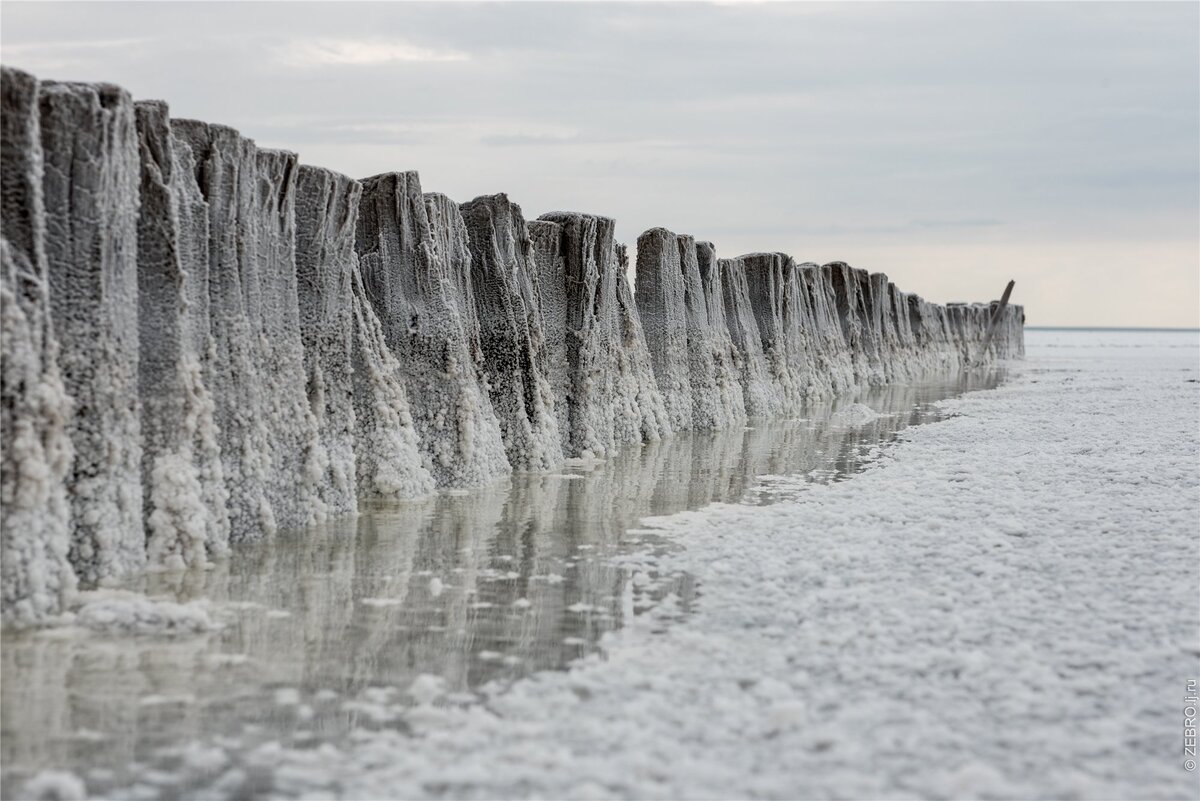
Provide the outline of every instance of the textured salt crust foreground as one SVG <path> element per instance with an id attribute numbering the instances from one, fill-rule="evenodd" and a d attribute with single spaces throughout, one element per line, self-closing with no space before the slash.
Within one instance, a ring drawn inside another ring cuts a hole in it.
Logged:
<path id="1" fill-rule="evenodd" d="M 296 154 L 264 149 L 224 125 L 171 118 L 164 102 L 137 102 L 115 85 L 46 82 L 4 67 L 2 169 L 3 458 L 1 475 L 4 626 L 44 624 L 73 609 L 75 585 L 106 585 L 138 571 L 202 569 L 236 543 L 354 513 L 360 497 L 416 498 L 433 490 L 484 487 L 515 471 L 552 470 L 566 458 L 603 458 L 686 430 L 737 427 L 746 416 L 790 416 L 805 400 L 1022 353 L 1022 308 L 930 303 L 897 290 L 883 275 L 839 265 L 800 265 L 781 252 L 718 260 L 711 245 L 658 228 L 642 236 L 636 302 L 627 277 L 629 259 L 609 217 L 555 211 L 530 224 L 504 194 L 459 203 L 422 189 L 416 172 L 389 173 L 360 181 L 299 164 Z M 1000 333 L 984 350 L 983 335 L 995 313 Z"/>
<path id="2" fill-rule="evenodd" d="M 257 771 L 238 756 L 271 741 L 313 749 L 328 743 L 338 747 L 367 731 L 399 726 L 397 702 L 407 700 L 410 686 L 437 686 L 466 700 L 491 680 L 506 683 L 540 670 L 559 669 L 597 648 L 599 638 L 674 594 L 685 611 L 695 599 L 689 575 L 657 571 L 652 562 L 631 555 L 668 546 L 652 533 L 632 529 L 642 517 L 698 508 L 713 501 L 771 504 L 794 493 L 792 475 L 806 475 L 816 482 L 845 480 L 859 471 L 904 427 L 942 417 L 934 402 L 964 391 L 995 386 L 996 372 L 981 371 L 938 383 L 874 388 L 803 408 L 803 418 L 676 436 L 600 463 L 566 465 L 556 474 L 515 474 L 509 483 L 475 492 L 447 494 L 419 503 L 371 503 L 355 521 L 334 518 L 328 524 L 236 546 L 236 559 L 216 561 L 208 571 L 150 574 L 122 589 L 88 593 L 73 626 L 7 632 L 0 641 L 4 734 L 0 738 L 0 797 L 18 797 L 28 781 L 44 771 L 67 771 L 81 778 L 93 796 L 128 797 L 127 787 L 149 781 L 159 797 L 195 792 L 229 769 L 244 770 L 247 788 L 257 787 Z M 212 747 L 235 748 L 226 758 Z"/>
<path id="3" fill-rule="evenodd" d="M 1183 768 L 1181 713 L 1186 679 L 1200 671 L 1194 602 L 1199 480 L 1200 344 L 1196 334 L 1030 333 L 1030 362 L 1015 379 L 998 389 L 939 404 L 945 421 L 910 429 L 854 480 L 822 486 L 785 474 L 796 467 L 765 452 L 756 496 L 792 497 L 769 507 L 718 504 L 645 523 L 629 535 L 632 546 L 587 565 L 583 593 L 558 602 L 581 610 L 591 604 L 616 611 L 632 601 L 644 614 L 622 616 L 624 628 L 601 639 L 603 657 L 584 658 L 567 671 L 484 687 L 484 704 L 459 696 L 471 667 L 402 681 L 403 668 L 372 684 L 368 679 L 392 647 L 385 639 L 335 653 L 352 680 L 334 671 L 310 684 L 282 658 L 268 684 L 276 688 L 257 748 L 251 730 L 154 750 L 87 725 L 92 718 L 144 733 L 174 721 L 203 729 L 205 687 L 226 683 L 277 649 L 304 655 L 316 626 L 343 627 L 352 607 L 356 616 L 422 608 L 432 597 L 455 595 L 435 574 L 483 526 L 475 515 L 452 514 L 423 535 L 416 557 L 361 543 L 331 549 L 329 565 L 354 562 L 363 582 L 333 590 L 328 602 L 293 604 L 310 592 L 283 581 L 241 627 L 246 631 L 215 652 L 209 640 L 53 637 L 54 629 L 5 643 L 6 777 L 13 767 L 93 765 L 89 752 L 143 765 L 120 793 L 104 771 L 42 771 L 25 794 L 85 786 L 108 797 L 1194 797 L 1197 780 Z M 707 471 L 711 498 L 729 497 L 733 474 L 699 465 L 743 464 L 697 453 L 694 471 L 671 482 L 649 481 L 631 462 L 615 466 L 602 481 L 625 479 L 628 488 L 595 486 L 603 504 L 579 519 L 623 523 L 624 493 L 640 487 L 633 517 L 663 491 L 678 493 L 676 503 L 704 502 L 695 492 Z M 498 574 L 512 563 L 505 558 L 546 506 L 512 500 L 486 565 Z M 309 561 L 308 551 L 264 550 L 240 579 L 216 574 L 227 599 L 260 580 L 275 559 Z M 877 437 L 815 440 L 839 473 L 864 452 L 878 458 Z M 873 397 L 842 406 L 829 418 L 853 431 L 890 419 L 868 410 L 888 407 Z M 316 746 L 330 722 L 350 718 L 359 729 L 354 738 Z M 534 574 L 562 553 L 535 535 Z M 487 597 L 513 611 L 512 594 L 538 596 L 518 584 Z M 273 608 L 297 609 L 294 640 L 272 628 L 287 623 Z M 643 609 L 647 584 L 676 592 Z M 423 667 L 424 634 L 401 650 Z M 699 593 L 660 579 L 685 571 Z M 386 619 L 383 630 L 421 621 L 414 613 Z M 603 571 L 619 570 L 627 590 L 617 589 Z M 477 665 L 495 665 L 489 652 L 474 652 Z M 72 735 L 11 737 L 56 729 Z M 680 454 L 667 452 L 658 464 L 680 464 Z"/>
<path id="4" fill-rule="evenodd" d="M 647 534 L 684 546 L 621 557 L 635 587 L 644 568 L 691 573 L 700 588 L 691 614 L 681 621 L 672 595 L 602 640 L 603 655 L 584 658 L 566 672 L 542 672 L 513 685 L 488 687 L 484 703 L 463 703 L 432 675 L 371 699 L 372 714 L 393 724 L 336 747 L 301 748 L 273 741 L 244 754 L 234 746 L 196 743 L 176 759 L 193 786 L 186 797 L 243 797 L 247 791 L 275 797 L 407 798 L 434 797 L 672 798 L 923 797 L 1191 798 L 1200 790 L 1197 774 L 1184 769 L 1183 720 L 1187 679 L 1200 672 L 1195 562 L 1199 533 L 1200 343 L 1195 333 L 1031 332 L 1030 362 L 1002 387 L 942 403 L 950 418 L 913 429 L 853 481 L 818 485 L 791 478 L 793 500 L 764 508 L 724 504 L 646 521 Z M 149 770 L 136 790 L 148 797 L 177 794 Z M 82 787 L 70 775 L 42 775 L 47 785 Z"/>

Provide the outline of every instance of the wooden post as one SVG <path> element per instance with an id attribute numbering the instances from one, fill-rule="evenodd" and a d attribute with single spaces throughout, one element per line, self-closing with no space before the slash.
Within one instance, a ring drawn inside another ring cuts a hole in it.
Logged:
<path id="1" fill-rule="evenodd" d="M 977 354 L 976 362 L 982 363 L 997 326 L 1008 304 L 1010 296 L 1015 285 L 1015 281 L 1010 279 L 1004 291 L 999 304 L 992 316 L 981 347 Z"/>

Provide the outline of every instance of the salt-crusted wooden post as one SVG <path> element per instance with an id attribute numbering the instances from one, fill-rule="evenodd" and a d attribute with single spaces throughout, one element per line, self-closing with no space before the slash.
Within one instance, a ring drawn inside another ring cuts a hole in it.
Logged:
<path id="1" fill-rule="evenodd" d="M 1015 285 L 1015 280 L 1010 280 L 1007 285 L 999 304 L 992 316 L 990 321 L 977 357 L 977 361 L 983 361 L 997 325 L 1002 318 L 1007 306 L 1013 289 Z"/>

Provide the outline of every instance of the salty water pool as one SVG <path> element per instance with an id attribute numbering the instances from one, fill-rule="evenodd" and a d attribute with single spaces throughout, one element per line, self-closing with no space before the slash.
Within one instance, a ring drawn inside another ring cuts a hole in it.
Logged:
<path id="1" fill-rule="evenodd" d="M 704 593 L 687 575 L 652 576 L 636 585 L 615 558 L 632 549 L 668 547 L 637 527 L 639 519 L 724 502 L 766 505 L 796 492 L 794 482 L 773 482 L 771 477 L 804 475 L 817 482 L 843 480 L 863 468 L 902 428 L 940 419 L 936 401 L 1000 383 L 1001 370 L 871 390 L 800 410 L 796 419 L 754 422 L 736 430 L 681 435 L 593 464 L 571 464 L 554 474 L 515 475 L 501 485 L 468 493 L 444 493 L 421 503 L 365 505 L 359 517 L 236 546 L 231 557 L 208 571 L 142 576 L 126 587 L 174 602 L 201 602 L 221 629 L 173 636 L 138 635 L 65 628 L 5 634 L 0 642 L 2 797 L 15 798 L 26 781 L 42 770 L 69 771 L 84 780 L 93 795 L 137 781 L 146 797 L 182 796 L 180 762 L 202 760 L 205 752 L 188 746 L 208 742 L 232 752 L 272 740 L 296 748 L 343 742 L 357 731 L 400 726 L 384 712 L 422 673 L 437 676 L 465 703 L 483 683 L 512 681 L 537 670 L 559 669 L 596 648 L 601 636 L 671 592 L 685 613 Z"/>

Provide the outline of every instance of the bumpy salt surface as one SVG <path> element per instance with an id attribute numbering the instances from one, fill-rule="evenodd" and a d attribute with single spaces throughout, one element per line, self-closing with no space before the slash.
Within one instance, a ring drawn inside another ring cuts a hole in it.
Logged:
<path id="1" fill-rule="evenodd" d="M 616 296 L 614 337 L 616 365 L 614 389 L 615 403 L 613 421 L 614 441 L 620 444 L 632 444 L 655 441 L 673 433 L 667 409 L 654 377 L 649 350 L 628 279 L 629 267 L 627 247 L 623 244 L 616 244 L 616 270 L 612 278 Z"/>
<path id="2" fill-rule="evenodd" d="M 366 294 L 377 311 L 388 344 L 402 368 L 419 444 L 427 467 L 439 486 L 464 487 L 488 484 L 510 471 L 500 429 L 483 381 L 483 363 L 478 320 L 469 275 L 470 257 L 465 226 L 456 204 L 439 194 L 422 195 L 417 173 L 390 173 L 365 179 L 358 220 L 356 248 Z"/>
<path id="3" fill-rule="evenodd" d="M 788 296 L 793 284 L 788 280 L 795 265 L 790 257 L 781 253 L 755 253 L 740 257 L 739 261 L 744 267 L 749 301 L 758 329 L 774 393 L 780 398 L 784 408 L 797 408 L 807 395 L 808 372 L 811 368 L 805 357 L 805 342 L 793 324 L 791 317 L 796 300 Z"/>
<path id="4" fill-rule="evenodd" d="M 428 495 L 434 488 L 433 478 L 423 462 L 400 363 L 388 347 L 382 326 L 366 293 L 355 254 L 351 274 L 353 394 L 355 416 L 354 443 L 358 492 L 367 497 L 410 499 Z"/>
<path id="5" fill-rule="evenodd" d="M 722 279 L 725 317 L 735 352 L 735 361 L 744 395 L 744 405 L 749 417 L 776 417 L 781 415 L 785 407 L 784 398 L 772 376 L 765 354 L 754 309 L 751 304 L 745 263 L 742 258 L 718 260 Z"/>
<path id="6" fill-rule="evenodd" d="M 693 237 L 658 228 L 645 232 L 638 240 L 636 299 L 656 379 L 673 430 L 720 429 L 741 423 L 747 415 L 737 367 L 737 353 L 729 336 L 723 304 L 723 283 L 711 243 L 696 243 Z"/>
<path id="7" fill-rule="evenodd" d="M 137 243 L 139 160 L 133 101 L 126 91 L 110 84 L 42 83 L 39 96 L 45 218 L 44 252 L 46 256 L 50 307 L 60 348 L 60 363 L 65 387 L 75 404 L 68 428 L 75 454 L 68 485 L 73 529 L 70 555 L 76 574 L 84 580 L 106 581 L 143 566 L 146 556 L 143 520 L 142 452 L 138 392 L 138 304 Z"/>
<path id="8" fill-rule="evenodd" d="M 26 783 L 22 789 L 22 794 L 33 801 L 82 801 L 87 797 L 86 786 L 80 778 L 68 772 L 58 771 L 44 771 Z"/>
<path id="9" fill-rule="evenodd" d="M 171 635 L 209 631 L 219 628 L 219 623 L 210 615 L 208 602 L 202 601 L 182 603 L 160 599 L 154 599 L 140 593 L 115 590 L 101 590 L 80 593 L 77 600 L 78 608 L 75 612 L 74 623 L 79 626 L 98 631 L 131 633 L 143 635 Z"/>
<path id="10" fill-rule="evenodd" d="M 564 272 L 565 262 L 560 249 L 562 228 L 557 223 L 541 220 L 532 220 L 527 222 L 532 251 L 529 263 L 531 282 L 537 294 L 542 316 L 547 381 L 552 395 L 561 445 L 565 453 L 570 451 L 571 433 L 570 402 L 570 372 L 568 356 L 567 311 L 567 285 Z"/>
<path id="11" fill-rule="evenodd" d="M 863 280 L 866 276 L 865 271 L 856 270 L 843 262 L 833 262 L 822 267 L 833 287 L 838 316 L 840 320 L 844 339 L 852 356 L 855 379 L 858 383 L 878 384 L 883 382 L 882 371 L 875 341 L 871 338 L 868 324 L 869 316 L 867 300 L 863 293 Z"/>
<path id="12" fill-rule="evenodd" d="M 832 417 L 832 422 L 836 425 L 856 426 L 871 422 L 879 417 L 878 413 L 869 406 L 861 403 L 855 403 L 835 413 Z"/>
<path id="13" fill-rule="evenodd" d="M 569 480 L 529 472 L 483 492 L 443 493 L 425 503 L 369 504 L 366 515 L 239 546 L 237 559 L 216 561 L 209 570 L 146 576 L 144 590 L 153 601 L 209 599 L 208 614 L 223 625 L 220 636 L 167 629 L 129 636 L 132 629 L 108 627 L 95 634 L 65 625 L 24 636 L 6 632 L 2 653 L 5 721 L 18 736 L 1 738 L 5 768 L 0 794 L 7 797 L 43 768 L 71 768 L 87 779 L 92 793 L 106 797 L 139 794 L 112 790 L 140 777 L 187 787 L 224 773 L 180 760 L 187 751 L 217 754 L 199 761 L 246 768 L 242 755 L 271 740 L 342 745 L 355 729 L 399 719 L 404 690 L 421 672 L 440 675 L 453 704 L 492 679 L 508 682 L 538 670 L 558 668 L 594 648 L 599 637 L 672 591 L 685 609 L 694 596 L 689 577 L 658 573 L 655 563 L 637 553 L 613 563 L 611 553 L 654 547 L 655 535 L 645 530 L 629 531 L 643 516 L 699 507 L 715 500 L 765 504 L 792 491 L 761 475 L 803 474 L 820 481 L 853 475 L 882 441 L 906 426 L 929 419 L 928 401 L 974 386 L 992 386 L 995 380 L 981 373 L 949 382 L 866 391 L 862 402 L 897 414 L 854 428 L 827 427 L 824 404 L 806 408 L 807 421 L 771 422 L 673 438 L 631 449 L 571 474 Z M 55 743 L 98 730 L 106 735 L 61 760 Z M 281 715 L 276 703 L 281 693 L 299 701 Z M 130 753 L 152 753 L 150 765 L 130 765 Z M 200 745 L 219 731 L 218 746 Z"/>
<path id="14" fill-rule="evenodd" d="M 190 179 L 193 168 L 190 149 L 171 134 L 166 103 L 141 101 L 136 108 L 141 177 L 138 229 L 138 321 L 140 346 L 138 382 L 142 411 L 144 505 L 147 525 L 147 555 L 150 566 L 178 569 L 206 564 L 208 555 L 226 552 L 230 530 L 226 491 L 214 419 L 214 402 L 203 380 L 202 356 L 208 353 L 209 337 L 207 205 Z"/>
<path id="15" fill-rule="evenodd" d="M 638 237 L 635 294 L 638 311 L 643 326 L 657 384 L 661 393 L 671 427 L 676 431 L 691 430 L 693 421 L 691 372 L 689 361 L 689 335 L 685 297 L 685 281 L 680 262 L 680 248 L 675 234 L 663 228 L 652 228 Z"/>
<path id="16" fill-rule="evenodd" d="M 707 388 L 711 369 L 712 392 L 693 391 L 693 424 L 699 429 L 710 427 L 715 429 L 738 425 L 746 419 L 747 412 L 737 364 L 737 352 L 732 341 L 725 314 L 723 281 L 713 245 L 709 242 L 694 242 L 690 236 L 679 236 L 681 266 L 684 270 L 689 326 L 689 355 L 694 385 Z"/>
<path id="17" fill-rule="evenodd" d="M 549 470 L 563 461 L 563 453 L 554 393 L 549 377 L 548 350 L 539 293 L 532 274 L 533 248 L 520 207 L 510 202 L 505 194 L 479 197 L 461 206 L 468 233 L 472 259 L 470 271 L 486 371 L 486 384 L 503 434 L 508 461 L 517 470 Z"/>
<path id="18" fill-rule="evenodd" d="M 317 473 L 313 478 L 319 497 L 319 511 L 324 515 L 343 515 L 357 510 L 357 481 L 354 442 L 355 436 L 354 386 L 352 347 L 354 334 L 351 284 L 355 265 L 354 239 L 361 185 L 345 176 L 324 169 L 300 165 L 296 186 L 296 272 L 306 375 L 308 404 L 315 419 L 318 440 L 310 466 Z"/>
<path id="19" fill-rule="evenodd" d="M 277 516 L 268 496 L 271 456 L 270 433 L 264 419 L 266 391 L 259 367 L 262 342 L 248 311 L 253 254 L 254 219 L 252 211 L 256 170 L 254 144 L 231 129 L 190 120 L 171 120 L 175 141 L 185 144 L 193 155 L 192 189 L 207 202 L 209 331 L 211 339 L 204 361 L 204 381 L 214 398 L 221 462 L 229 493 L 230 539 L 236 540 L 252 539 L 276 529 Z"/>
<path id="20" fill-rule="evenodd" d="M 814 370 L 823 379 L 819 389 L 830 394 L 839 394 L 848 390 L 855 385 L 852 355 L 848 345 L 842 334 L 841 325 L 838 317 L 836 296 L 828 270 L 811 263 L 806 263 L 797 267 L 797 280 L 800 284 L 799 291 L 806 297 L 812 322 L 812 344 L 815 357 Z"/>
<path id="21" fill-rule="evenodd" d="M 1002 388 L 949 402 L 954 418 L 909 431 L 882 462 L 853 481 L 806 488 L 801 501 L 761 508 L 721 505 L 648 522 L 684 546 L 657 557 L 658 568 L 689 571 L 701 581 L 700 605 L 681 623 L 671 598 L 606 639 L 604 658 L 584 659 L 566 673 L 544 673 L 490 693 L 486 705 L 448 703 L 429 681 L 412 688 L 422 703 L 393 719 L 410 733 L 388 730 L 365 735 L 346 748 L 294 749 L 271 743 L 246 757 L 255 770 L 270 770 L 274 794 L 336 797 L 688 797 L 1190 797 L 1196 778 L 1181 768 L 1178 719 L 1185 678 L 1200 669 L 1193 577 L 1200 489 L 1195 460 L 1200 400 L 1196 335 L 1046 334 L 1024 375 Z M 222 795 L 219 781 L 204 791 Z"/>
<path id="22" fill-rule="evenodd" d="M 613 240 L 614 221 L 608 218 L 569 212 L 542 214 L 541 221 L 556 224 L 553 228 L 543 225 L 536 228 L 536 257 L 548 261 L 538 266 L 538 284 L 549 308 L 564 308 L 567 376 L 551 375 L 551 385 L 556 394 L 555 402 L 566 408 L 565 455 L 602 457 L 626 445 L 655 440 L 672 431 L 663 398 L 654 380 L 651 358 L 624 268 L 625 250 Z M 559 258 L 561 262 L 561 284 L 555 281 L 559 276 Z"/>
<path id="23" fill-rule="evenodd" d="M 326 516 L 319 483 L 324 478 L 328 459 L 319 436 L 317 420 L 307 400 L 304 349 L 299 316 L 296 258 L 296 200 L 297 154 L 289 152 L 257 149 L 254 158 L 254 189 L 251 223 L 257 255 L 242 263 L 252 335 L 259 343 L 258 366 L 264 379 L 263 418 L 270 442 L 267 494 L 278 526 L 295 529 Z"/>
<path id="24" fill-rule="evenodd" d="M 68 560 L 70 525 L 65 479 L 71 467 L 72 447 L 67 431 L 71 407 L 58 365 L 58 350 L 49 307 L 44 240 L 46 225 L 42 201 L 42 166 L 36 78 L 4 66 L 0 71 L 4 113 L 0 118 L 0 175 L 2 179 L 0 227 L 0 438 L 3 442 L 0 494 L 0 569 L 3 618 L 13 625 L 25 625 L 61 611 L 76 586 L 76 578 Z"/>

